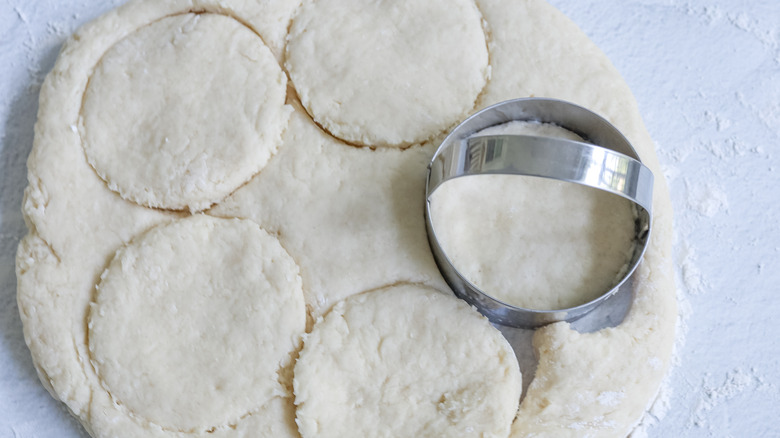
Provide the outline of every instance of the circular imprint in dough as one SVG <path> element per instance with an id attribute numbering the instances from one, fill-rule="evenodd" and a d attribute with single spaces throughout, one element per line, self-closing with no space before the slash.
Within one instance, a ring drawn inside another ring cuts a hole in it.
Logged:
<path id="1" fill-rule="evenodd" d="M 297 420 L 302 437 L 362 437 L 375 435 L 378 430 L 387 436 L 505 437 L 516 414 L 521 388 L 521 376 L 512 348 L 500 333 L 484 318 L 462 301 L 424 286 L 405 285 L 386 288 L 350 297 L 336 305 L 323 319 L 319 320 L 307 337 L 295 368 L 294 386 Z"/>
<path id="2" fill-rule="evenodd" d="M 297 265 L 276 240 L 249 220 L 219 219 L 197 214 L 192 217 L 154 228 L 118 252 L 101 278 L 89 318 L 89 347 L 93 362 L 104 387 L 120 405 L 124 405 L 131 414 L 173 431 L 199 432 L 230 424 L 260 408 L 274 397 L 285 393 L 278 373 L 289 364 L 305 329 L 305 307 Z"/>
<path id="3" fill-rule="evenodd" d="M 286 77 L 270 51 L 256 34 L 234 19 L 215 14 L 189 14 L 166 17 L 139 29 L 109 49 L 94 70 L 84 96 L 81 119 L 83 143 L 89 162 L 112 190 L 119 192 L 123 197 L 145 206 L 175 209 L 201 210 L 220 200 L 256 174 L 276 151 L 289 113 L 285 105 Z"/>
<path id="4" fill-rule="evenodd" d="M 335 136 L 352 143 L 367 146 L 389 146 L 402 147 L 427 140 L 459 121 L 473 109 L 476 99 L 486 83 L 489 69 L 487 47 L 479 10 L 471 0 L 397 1 L 319 0 L 306 2 L 294 19 L 290 32 L 286 65 L 302 103 L 315 121 Z"/>
<path id="5" fill-rule="evenodd" d="M 512 175 L 478 175 L 450 180 L 432 195 L 431 214 L 440 244 L 461 274 L 488 294 L 506 303 L 525 308 L 543 310 L 565 309 L 587 303 L 608 291 L 624 272 L 634 247 L 634 215 L 631 202 L 617 195 L 577 184 L 542 178 Z M 512 122 L 480 131 L 480 135 L 517 134 L 556 137 L 582 141 L 581 137 L 559 126 L 534 122 Z"/>

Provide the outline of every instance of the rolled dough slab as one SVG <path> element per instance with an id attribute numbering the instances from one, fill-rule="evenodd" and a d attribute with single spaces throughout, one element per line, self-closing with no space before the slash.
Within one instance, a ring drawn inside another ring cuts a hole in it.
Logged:
<path id="1" fill-rule="evenodd" d="M 18 299 L 27 341 L 43 385 L 93 432 L 97 424 L 110 424 L 113 419 L 100 409 L 107 401 L 95 390 L 97 379 L 89 363 L 85 323 L 96 283 L 115 251 L 152 227 L 187 214 L 146 208 L 122 199 L 108 188 L 86 161 L 77 127 L 81 101 L 89 79 L 101 56 L 125 36 L 162 17 L 187 12 L 211 12 L 237 18 L 259 34 L 279 61 L 282 57 L 286 30 L 297 6 L 296 2 L 145 0 L 131 2 L 83 28 L 64 46 L 58 62 L 43 84 L 34 146 L 29 161 L 29 182 L 23 208 L 31 232 L 20 244 L 17 261 Z M 209 212 L 213 215 L 250 218 L 275 235 L 300 267 L 306 301 L 312 316 L 322 315 L 341 298 L 401 281 L 443 286 L 428 249 L 422 219 L 424 169 L 438 139 L 403 150 L 355 149 L 321 130 L 296 101 L 295 93 L 288 93 L 288 103 L 294 107 L 277 155 L 270 159 L 265 169 Z M 635 426 L 654 397 L 668 366 L 673 342 L 676 306 L 670 254 L 672 236 L 670 200 L 663 178 L 656 177 L 653 239 L 637 274 L 632 307 L 620 326 L 582 335 L 561 323 L 537 331 L 533 339 L 540 362 L 513 425 L 513 436 L 625 436 Z M 583 105 L 605 116 L 625 134 L 657 176 L 662 175 L 653 148 L 628 87 L 603 54 L 568 19 L 542 1 L 479 0 L 475 3 L 482 16 L 490 62 L 490 78 L 478 97 L 474 110 L 510 98 L 530 96 L 556 97 Z M 256 426 L 250 420 L 216 434 L 241 436 Z M 170 432 L 155 429 L 153 436 L 170 436 Z"/>

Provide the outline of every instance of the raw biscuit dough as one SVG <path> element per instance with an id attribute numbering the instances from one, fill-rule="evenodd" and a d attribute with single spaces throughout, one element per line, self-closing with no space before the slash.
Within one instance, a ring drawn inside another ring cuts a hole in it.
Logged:
<path id="1" fill-rule="evenodd" d="M 403 151 L 387 148 L 373 150 L 348 146 L 325 133 L 315 125 L 302 109 L 297 105 L 283 138 L 282 150 L 262 173 L 208 212 L 214 216 L 251 218 L 277 234 L 285 247 L 300 265 L 308 304 L 313 317 L 322 315 L 341 299 L 351 295 L 401 281 L 427 284 L 442 288 L 447 288 L 437 269 L 429 248 L 424 227 L 420 223 L 423 213 L 425 168 L 433 151 L 432 147 L 412 147 Z"/>
<path id="2" fill-rule="evenodd" d="M 135 416 L 172 431 L 201 432 L 236 423 L 243 417 L 256 411 L 273 398 L 285 394 L 283 370 L 291 364 L 307 321 L 298 267 L 275 239 L 249 220 L 219 219 L 203 215 L 196 215 L 151 230 L 118 251 L 101 278 L 88 320 L 90 357 L 104 387 L 115 401 Z"/>
<path id="3" fill-rule="evenodd" d="M 103 389 L 90 363 L 87 339 L 87 318 L 96 283 L 117 249 L 149 229 L 182 215 L 161 210 L 146 208 L 125 200 L 109 189 L 87 162 L 78 129 L 82 98 L 92 71 L 104 53 L 125 37 L 163 17 L 191 12 L 210 12 L 238 18 L 264 39 L 279 58 L 287 25 L 296 6 L 295 2 L 263 2 L 235 0 L 229 3 L 206 0 L 133 1 L 82 27 L 66 42 L 54 67 L 42 85 L 33 148 L 28 161 L 28 186 L 25 191 L 23 211 L 30 232 L 20 243 L 17 255 L 18 303 L 26 337 L 40 381 L 52 395 L 63 402 L 93 436 L 201 437 L 256 436 L 297 437 L 292 398 L 279 396 L 233 425 L 207 432 L 182 433 L 169 431 L 127 416 Z"/>
<path id="4" fill-rule="evenodd" d="M 521 391 L 521 375 L 511 347 L 503 336 L 487 320 L 464 302 L 425 286 L 400 285 L 350 297 L 339 303 L 323 319 L 319 320 L 306 338 L 294 371 L 295 402 L 299 429 L 304 438 L 387 436 L 410 437 L 505 437 L 514 418 Z"/>
<path id="5" fill-rule="evenodd" d="M 629 260 L 633 249 L 634 223 L 631 203 L 621 197 L 588 187 L 549 179 L 509 175 L 481 175 L 451 180 L 437 189 L 431 197 L 431 215 L 439 242 L 453 264 L 468 280 L 495 298 L 512 305 L 539 310 L 554 310 L 574 307 L 593 300 L 613 287 Z M 477 135 L 521 134 L 565 138 L 582 141 L 576 134 L 554 125 L 535 122 L 512 122 L 480 131 Z"/>
<path id="6" fill-rule="evenodd" d="M 293 21 L 288 42 L 286 65 L 301 101 L 315 121 L 335 136 L 348 142 L 369 146 L 406 146 L 427 140 L 455 124 L 471 111 L 488 75 L 488 54 L 479 11 L 471 0 L 384 0 L 368 2 L 357 0 L 306 0 Z"/>
<path id="7" fill-rule="evenodd" d="M 135 0 L 82 28 L 65 44 L 54 68 L 43 84 L 23 210 L 31 233 L 20 242 L 17 260 L 18 299 L 25 335 L 38 373 L 45 387 L 74 413 L 93 436 L 216 437 L 253 436 L 296 436 L 291 401 L 281 395 L 229 428 L 189 433 L 172 432 L 127 416 L 109 397 L 89 361 L 86 324 L 89 306 L 100 275 L 118 249 L 147 230 L 183 214 L 145 208 L 112 193 L 86 161 L 79 131 L 79 111 L 89 78 L 105 52 L 127 36 L 164 17 L 191 12 L 208 12 L 235 18 L 261 36 L 278 61 L 284 57 L 284 39 L 298 2 L 254 0 Z M 653 235 L 633 289 L 633 304 L 624 321 L 616 327 L 585 334 L 576 333 L 566 324 L 556 324 L 537 331 L 533 340 L 540 362 L 513 426 L 512 436 L 626 437 L 653 399 L 667 368 L 673 342 L 676 312 L 670 254 L 672 233 L 670 199 L 650 140 L 628 88 L 606 58 L 571 21 L 541 0 L 477 0 L 487 39 L 490 78 L 477 96 L 476 109 L 514 97 L 547 96 L 570 100 L 602 114 L 626 135 L 656 175 Z M 325 134 L 298 108 L 285 133 L 280 151 L 254 179 L 213 210 L 222 214 L 255 218 L 264 228 L 275 234 L 300 266 L 306 303 L 319 315 L 345 296 L 400 280 L 442 284 L 425 241 L 422 205 L 425 166 L 439 138 L 405 151 L 356 149 Z M 321 248 L 332 244 L 346 253 Z M 375 104 L 361 111 L 377 111 Z M 288 170 L 293 177 L 281 179 Z M 292 104 L 296 93 L 288 93 Z"/>
<path id="8" fill-rule="evenodd" d="M 103 179 L 124 197 L 145 206 L 196 211 L 206 208 L 233 191 L 261 169 L 276 150 L 290 109 L 285 104 L 286 78 L 270 51 L 253 31 L 235 20 L 218 14 L 194 14 L 190 13 L 164 18 L 137 30 L 110 48 L 101 59 L 90 79 L 83 101 L 81 132 L 88 160 Z"/>
<path id="9" fill-rule="evenodd" d="M 553 324 L 535 332 L 533 342 L 539 361 L 536 373 L 522 402 L 513 428 L 512 437 L 554 436 L 559 437 L 625 437 L 636 426 L 654 398 L 670 364 L 677 313 L 671 254 L 672 236 L 672 212 L 670 196 L 651 139 L 644 126 L 631 91 L 607 58 L 582 32 L 578 27 L 557 10 L 542 1 L 534 0 L 511 2 L 499 0 L 476 0 L 490 29 L 492 76 L 477 106 L 484 107 L 512 97 L 534 96 L 559 98 L 584 106 L 606 118 L 628 138 L 642 160 L 655 174 L 652 236 L 643 260 L 635 274 L 632 307 L 619 326 L 581 335 L 564 323 Z M 598 402 L 602 395 L 618 394 L 608 402 Z"/>

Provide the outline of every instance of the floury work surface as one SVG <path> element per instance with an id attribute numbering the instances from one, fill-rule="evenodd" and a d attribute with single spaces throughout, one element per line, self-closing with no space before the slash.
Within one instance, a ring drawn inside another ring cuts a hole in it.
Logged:
<path id="1" fill-rule="evenodd" d="M 772 189 L 778 181 L 780 130 L 780 34 L 775 23 L 780 22 L 780 8 L 775 1 L 726 2 L 691 1 L 684 4 L 662 0 L 582 2 L 554 0 L 553 4 L 574 20 L 611 59 L 633 90 L 671 186 L 677 236 L 675 251 L 681 312 L 677 360 L 653 413 L 660 421 L 643 431 L 649 436 L 774 436 L 777 432 L 776 412 L 780 409 L 780 325 L 774 317 L 780 310 L 780 302 L 773 297 L 780 279 L 778 268 L 780 245 L 777 221 L 779 212 Z M 19 209 L 26 180 L 25 161 L 31 147 L 39 87 L 64 40 L 80 25 L 121 3 L 89 1 L 7 1 L 0 5 L 0 67 L 0 157 L 0 362 L 0 437 L 67 437 L 85 434 L 79 426 L 39 383 L 24 341 L 15 298 L 14 252 L 26 229 Z"/>

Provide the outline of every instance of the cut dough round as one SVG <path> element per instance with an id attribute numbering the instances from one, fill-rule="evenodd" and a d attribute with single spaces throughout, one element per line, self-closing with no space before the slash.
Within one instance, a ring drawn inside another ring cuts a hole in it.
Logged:
<path id="1" fill-rule="evenodd" d="M 589 302 L 611 289 L 624 271 L 633 250 L 634 218 L 631 202 L 619 196 L 581 185 L 548 179 L 513 175 L 479 175 L 450 180 L 434 192 L 431 201 L 431 215 L 440 244 L 455 267 L 470 281 L 495 298 L 512 305 L 539 310 L 555 310 L 573 307 Z M 576 134 L 554 125 L 531 122 L 513 122 L 481 131 L 480 135 L 521 134 L 558 137 L 582 141 Z"/>
<path id="2" fill-rule="evenodd" d="M 405 146 L 427 140 L 456 123 L 471 111 L 488 75 L 488 53 L 479 10 L 471 0 L 391 1 L 319 0 L 305 3 L 294 20 L 290 31 L 286 65 L 303 105 L 316 121 L 333 135 L 349 142 L 369 146 Z"/>
<path id="3" fill-rule="evenodd" d="M 387 436 L 505 437 L 516 412 L 521 388 L 521 375 L 511 347 L 501 334 L 484 318 L 462 301 L 424 286 L 402 285 L 356 295 L 339 303 L 323 319 L 319 320 L 305 341 L 294 371 L 294 392 L 299 429 L 303 437 L 361 437 L 375 435 L 378 431 Z"/>
<path id="4" fill-rule="evenodd" d="M 145 206 L 172 209 L 202 210 L 223 198 L 258 172 L 276 152 L 290 109 L 285 106 L 286 78 L 271 52 L 254 32 L 234 19 L 215 14 L 183 14 L 162 19 L 139 29 L 109 49 L 94 70 L 84 96 L 81 131 L 88 160 L 110 187 L 126 198 Z"/>
<path id="5" fill-rule="evenodd" d="M 280 372 L 291 363 L 291 356 L 299 346 L 306 319 L 302 288 L 297 266 L 276 240 L 251 221 L 198 215 L 154 228 L 119 251 L 102 276 L 89 317 L 89 347 L 91 358 L 103 385 L 117 403 L 126 407 L 130 414 L 172 431 L 199 432 L 234 423 L 285 392 Z"/>

